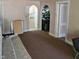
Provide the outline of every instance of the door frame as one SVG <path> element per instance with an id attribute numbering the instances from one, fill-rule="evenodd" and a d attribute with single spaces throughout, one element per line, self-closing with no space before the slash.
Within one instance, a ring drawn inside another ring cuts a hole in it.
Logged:
<path id="1" fill-rule="evenodd" d="M 67 30 L 66 37 L 68 33 L 68 28 L 69 20 L 68 22 L 69 18 L 69 12 L 70 8 L 69 10 L 70 6 L 70 1 L 69 0 L 67 1 L 58 1 L 56 2 L 56 6 L 57 8 L 57 4 L 62 3 L 68 3 L 68 11 L 67 22 Z M 58 21 L 59 15 L 57 18 L 56 16 L 55 25 L 55 37 L 60 37 L 57 35 L 58 27 L 57 29 L 58 25 L 58 23 L 59 19 Z M 59 12 L 59 9 L 55 9 L 58 10 Z M 56 13 L 57 13 L 57 12 L 56 11 Z M 58 14 L 59 14 L 59 13 L 58 12 Z"/>

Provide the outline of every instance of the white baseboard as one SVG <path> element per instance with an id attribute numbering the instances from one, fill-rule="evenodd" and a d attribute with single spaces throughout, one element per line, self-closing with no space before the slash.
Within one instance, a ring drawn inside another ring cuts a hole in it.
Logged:
<path id="1" fill-rule="evenodd" d="M 60 38 L 61 37 L 57 36 L 56 35 L 49 32 L 49 36 L 50 35 L 56 38 Z"/>
<path id="2" fill-rule="evenodd" d="M 26 29 L 28 30 L 24 30 L 23 32 L 33 31 L 35 29 Z"/>
<path id="3" fill-rule="evenodd" d="M 38 28 L 38 30 L 41 30 L 41 28 Z"/>
<path id="4" fill-rule="evenodd" d="M 37 29 L 28 29 L 22 32 L 34 31 L 37 30 L 41 30 L 39 28 Z"/>
<path id="5" fill-rule="evenodd" d="M 16 33 L 13 35 L 23 34 L 23 32 L 19 32 L 21 33 Z"/>
<path id="6" fill-rule="evenodd" d="M 39 29 L 29 29 L 29 31 L 34 31 Z"/>
<path id="7" fill-rule="evenodd" d="M 73 46 L 73 45 L 72 41 L 70 41 L 67 39 L 65 39 L 65 42 L 70 45 Z"/>
<path id="8" fill-rule="evenodd" d="M 50 35 L 54 37 L 57 37 L 55 35 L 49 32 L 49 36 Z"/>
<path id="9" fill-rule="evenodd" d="M 23 32 L 27 32 L 29 30 L 27 29 L 25 30 L 23 30 Z"/>

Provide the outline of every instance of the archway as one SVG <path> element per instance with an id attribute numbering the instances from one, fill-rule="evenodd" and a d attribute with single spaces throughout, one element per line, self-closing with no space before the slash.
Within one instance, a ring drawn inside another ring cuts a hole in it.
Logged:
<path id="1" fill-rule="evenodd" d="M 45 31 L 49 31 L 50 25 L 50 11 L 48 5 L 45 5 L 42 10 L 42 30 Z"/>
<path id="2" fill-rule="evenodd" d="M 38 10 L 37 6 L 33 5 L 31 7 L 30 5 L 29 12 L 29 30 L 38 30 Z"/>

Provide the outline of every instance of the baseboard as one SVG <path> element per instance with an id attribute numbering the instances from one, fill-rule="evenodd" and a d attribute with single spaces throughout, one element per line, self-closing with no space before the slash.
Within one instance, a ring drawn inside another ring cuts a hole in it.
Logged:
<path id="1" fill-rule="evenodd" d="M 38 28 L 38 30 L 41 30 L 41 28 Z"/>
<path id="2" fill-rule="evenodd" d="M 37 29 L 29 29 L 22 32 L 25 32 L 31 31 L 40 30 L 39 28 Z"/>
<path id="3" fill-rule="evenodd" d="M 49 36 L 50 35 L 54 37 L 57 37 L 55 35 L 49 32 Z"/>
<path id="4" fill-rule="evenodd" d="M 29 31 L 34 31 L 39 29 L 29 29 Z"/>
<path id="5" fill-rule="evenodd" d="M 58 36 L 54 34 L 50 33 L 48 34 L 50 35 L 57 38 L 62 38 L 62 36 Z"/>
<path id="6" fill-rule="evenodd" d="M 69 44 L 69 45 L 73 46 L 73 45 L 72 41 L 70 41 L 66 39 L 65 38 L 65 43 Z"/>
<path id="7" fill-rule="evenodd" d="M 28 28 L 27 30 L 23 30 L 23 32 L 28 32 L 29 30 Z"/>

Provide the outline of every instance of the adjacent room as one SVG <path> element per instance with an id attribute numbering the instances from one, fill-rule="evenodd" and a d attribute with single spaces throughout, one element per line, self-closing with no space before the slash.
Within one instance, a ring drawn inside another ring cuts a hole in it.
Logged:
<path id="1" fill-rule="evenodd" d="M 79 59 L 79 25 L 79 8 L 78 4 L 79 0 L 0 0 L 0 59 Z"/>

